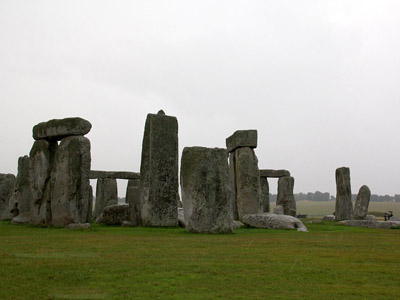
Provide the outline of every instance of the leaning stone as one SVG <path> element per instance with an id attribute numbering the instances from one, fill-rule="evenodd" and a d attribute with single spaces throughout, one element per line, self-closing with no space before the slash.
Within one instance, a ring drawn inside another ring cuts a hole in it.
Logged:
<path id="1" fill-rule="evenodd" d="M 14 191 L 15 187 L 16 177 L 12 174 L 0 174 L 0 220 L 7 220 L 12 219 L 13 216 L 9 209 L 10 206 L 9 201 Z"/>
<path id="2" fill-rule="evenodd" d="M 32 197 L 32 192 L 29 180 L 29 168 L 30 160 L 28 156 L 22 156 L 24 157 L 19 157 L 18 162 L 18 173 L 16 179 L 15 190 L 10 199 L 9 204 L 9 210 L 15 217 L 19 214 L 23 214 L 30 213 L 30 205 Z"/>
<path id="3" fill-rule="evenodd" d="M 190 232 L 203 233 L 233 233 L 233 221 L 232 217 L 228 167 L 227 160 L 227 153 L 225 149 L 217 148 L 193 147 L 185 147 L 183 151 L 181 163 L 181 187 L 182 199 L 184 210 L 184 218 L 186 225 L 186 230 Z"/>
<path id="4" fill-rule="evenodd" d="M 247 147 L 243 148 L 239 148 L 235 150 L 235 175 L 236 201 L 239 220 L 246 214 L 251 214 L 262 213 L 261 190 L 260 178 L 258 166 L 258 161 L 253 149 Z"/>
<path id="5" fill-rule="evenodd" d="M 139 187 L 131 186 L 128 183 L 126 194 L 126 203 L 130 205 L 130 221 L 132 224 L 132 226 L 139 226 L 141 221 L 140 214 L 140 189 Z"/>
<path id="6" fill-rule="evenodd" d="M 297 231 L 308 231 L 306 227 L 302 222 L 302 221 L 294 217 L 287 215 L 279 215 L 267 213 L 260 214 L 250 214 L 243 216 L 242 221 L 245 225 L 252 227 L 258 228 L 275 229 L 297 229 Z"/>
<path id="7" fill-rule="evenodd" d="M 118 179 L 135 180 L 139 180 L 140 178 L 140 173 L 135 172 L 119 171 L 105 171 L 91 170 L 90 173 L 90 179 L 101 179 L 99 178 L 106 179 Z"/>
<path id="8" fill-rule="evenodd" d="M 400 221 L 383 221 L 363 220 L 345 220 L 338 223 L 338 224 L 356 227 L 374 228 L 379 229 L 390 229 L 394 227 L 400 227 Z"/>
<path id="9" fill-rule="evenodd" d="M 73 223 L 69 224 L 66 228 L 68 229 L 75 230 L 82 230 L 89 229 L 91 228 L 91 224 L 89 223 Z"/>
<path id="10" fill-rule="evenodd" d="M 141 193 L 140 197 L 141 209 L 141 224 L 145 226 L 178 226 L 178 202 L 179 198 L 178 189 L 178 123 L 176 118 L 159 112 L 159 114 L 148 114 L 146 121 L 142 147 L 142 153 L 140 173 L 140 187 Z"/>
<path id="11" fill-rule="evenodd" d="M 323 221 L 335 221 L 335 216 L 333 215 L 327 215 L 323 217 L 322 220 Z"/>
<path id="12" fill-rule="evenodd" d="M 57 142 L 49 142 L 45 140 L 38 140 L 34 142 L 30 153 L 29 176 L 29 180 L 32 191 L 32 196 L 30 206 L 31 224 L 35 225 L 48 226 L 51 222 L 51 206 L 49 194 L 49 190 L 50 186 L 49 183 L 53 161 L 57 147 Z"/>
<path id="13" fill-rule="evenodd" d="M 283 177 L 290 176 L 290 172 L 287 170 L 282 169 L 280 170 L 264 169 L 260 169 L 260 175 L 261 177 L 274 178 L 278 178 Z"/>
<path id="14" fill-rule="evenodd" d="M 116 179 L 103 179 L 101 178 L 97 180 L 96 193 L 96 199 L 94 213 L 94 217 L 97 218 L 99 217 L 105 207 L 112 205 L 118 205 L 118 192 L 117 183 Z"/>
<path id="15" fill-rule="evenodd" d="M 269 189 L 269 185 L 268 180 L 266 177 L 260 177 L 261 193 L 262 211 L 263 213 L 271 211 L 270 210 Z"/>
<path id="16" fill-rule="evenodd" d="M 296 203 L 293 192 L 294 186 L 294 178 L 290 176 L 286 176 L 288 177 L 283 177 L 279 178 L 278 183 L 278 192 L 276 204 L 282 206 L 284 210 L 284 214 L 286 215 L 290 215 L 294 217 L 296 217 Z"/>
<path id="17" fill-rule="evenodd" d="M 109 225 L 122 225 L 123 221 L 128 221 L 129 223 L 130 217 L 130 208 L 129 204 L 123 204 L 121 205 L 113 205 L 105 207 L 99 218 L 96 221 L 96 223 L 103 223 Z"/>
<path id="18" fill-rule="evenodd" d="M 86 134 L 90 131 L 92 126 L 90 122 L 81 118 L 77 117 L 73 117 L 71 118 L 59 119 L 55 119 L 35 125 L 33 128 L 33 137 L 35 140 L 44 139 L 51 141 L 58 141 L 63 139 L 69 136 L 82 136 Z"/>
<path id="19" fill-rule="evenodd" d="M 24 213 L 20 214 L 12 218 L 11 223 L 12 224 L 16 224 L 25 225 L 30 224 L 30 212 L 26 212 Z"/>
<path id="20" fill-rule="evenodd" d="M 90 188 L 89 176 L 91 160 L 90 151 L 90 141 L 86 138 L 82 136 L 72 136 L 62 140 L 56 152 L 50 179 L 50 191 L 52 222 L 52 226 L 66 226 L 72 223 L 85 223 L 87 220 L 89 206 Z"/>
<path id="21" fill-rule="evenodd" d="M 242 147 L 256 148 L 257 146 L 257 130 L 237 130 L 239 131 L 235 131 L 233 135 L 232 135 L 226 139 L 226 144 L 227 150 L 228 152 L 232 152 L 236 150 L 237 148 Z"/>
<path id="22" fill-rule="evenodd" d="M 336 197 L 335 216 L 336 220 L 340 221 L 343 220 L 350 220 L 352 217 L 353 208 L 352 204 L 351 195 L 350 170 L 350 169 L 346 167 L 336 169 L 336 179 L 337 193 Z"/>
<path id="23" fill-rule="evenodd" d="M 273 211 L 273 214 L 282 215 L 284 215 L 284 210 L 282 205 L 276 205 L 276 206 Z"/>
<path id="24" fill-rule="evenodd" d="M 369 201 L 370 203 L 371 192 L 367 185 L 363 185 L 360 189 L 355 202 L 353 214 L 353 219 L 357 220 L 361 220 L 365 219 L 368 211 Z"/>

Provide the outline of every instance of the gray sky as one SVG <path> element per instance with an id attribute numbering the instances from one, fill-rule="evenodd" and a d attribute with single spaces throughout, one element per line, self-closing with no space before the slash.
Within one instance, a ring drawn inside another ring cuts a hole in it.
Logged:
<path id="1" fill-rule="evenodd" d="M 343 166 L 351 167 L 352 189 L 354 194 L 365 183 L 377 194 L 400 194 L 400 54 L 400 1 L 333 0 L 329 1 L 232 1 L 98 1 L 32 1 L 0 0 L 0 138 L 1 142 L 0 173 L 16 173 L 18 157 L 29 153 L 32 143 L 32 127 L 37 123 L 51 119 L 78 116 L 88 119 L 94 125 L 88 135 L 92 145 L 92 169 L 139 171 L 143 132 L 146 114 L 160 109 L 178 118 L 180 151 L 186 146 L 225 147 L 225 139 L 237 129 L 258 129 L 259 145 L 256 151 L 260 168 L 284 168 L 290 170 L 296 181 L 295 192 L 324 191 L 335 193 L 335 168 Z M 121 184 L 120 197 L 124 193 Z"/>

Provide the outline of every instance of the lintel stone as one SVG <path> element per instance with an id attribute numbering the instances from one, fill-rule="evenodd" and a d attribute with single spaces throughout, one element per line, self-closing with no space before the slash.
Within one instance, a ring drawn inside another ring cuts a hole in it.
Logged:
<path id="1" fill-rule="evenodd" d="M 253 149 L 257 147 L 257 130 L 238 130 L 234 132 L 234 134 L 227 138 L 226 141 L 227 150 L 228 152 L 232 152 L 236 149 L 240 147 L 248 147 L 253 148 Z"/>

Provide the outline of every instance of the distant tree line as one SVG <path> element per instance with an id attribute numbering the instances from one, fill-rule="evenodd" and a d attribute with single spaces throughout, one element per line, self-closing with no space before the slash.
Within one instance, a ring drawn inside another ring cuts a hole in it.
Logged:
<path id="1" fill-rule="evenodd" d="M 335 196 L 331 195 L 327 192 L 323 192 L 317 191 L 314 193 L 310 192 L 306 193 L 300 193 L 294 194 L 296 201 L 306 200 L 313 201 L 325 201 L 336 200 Z M 400 194 L 397 194 L 393 196 L 386 195 L 382 196 L 383 195 L 372 194 L 371 196 L 371 200 L 369 201 L 376 202 L 400 202 Z M 277 196 L 276 194 L 270 194 L 270 202 L 276 202 Z M 352 201 L 356 201 L 357 194 L 352 194 Z"/>

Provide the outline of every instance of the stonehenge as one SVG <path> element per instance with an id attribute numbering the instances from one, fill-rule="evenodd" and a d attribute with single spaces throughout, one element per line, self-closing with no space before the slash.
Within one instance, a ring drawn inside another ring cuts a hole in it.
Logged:
<path id="1" fill-rule="evenodd" d="M 351 198 L 350 168 L 345 167 L 340 168 L 336 169 L 336 186 L 337 190 L 335 210 L 335 219 L 338 221 L 347 220 L 351 220 L 353 211 L 353 208 Z"/>
<path id="2" fill-rule="evenodd" d="M 282 206 L 284 211 L 284 214 L 296 217 L 296 202 L 293 194 L 294 182 L 294 178 L 290 176 L 285 176 L 278 179 L 278 194 L 276 204 Z"/>
<path id="3" fill-rule="evenodd" d="M 130 206 L 130 221 L 133 227 L 134 226 L 139 226 L 141 223 L 140 210 L 141 212 L 140 197 L 140 179 L 132 179 L 128 181 L 128 183 L 126 193 L 126 201 Z"/>
<path id="4" fill-rule="evenodd" d="M 16 179 L 14 175 L 12 174 L 0 174 L 0 220 L 5 220 L 10 219 L 12 218 L 12 214 L 9 209 L 9 201 L 14 191 L 15 183 Z"/>
<path id="5" fill-rule="evenodd" d="M 97 178 L 96 194 L 96 198 L 94 210 L 93 214 L 94 218 L 98 218 L 103 211 L 105 207 L 112 205 L 118 205 L 118 196 L 117 183 L 116 179 L 108 178 Z"/>
<path id="6" fill-rule="evenodd" d="M 308 231 L 305 225 L 299 219 L 292 216 L 286 215 L 282 215 L 266 213 L 260 214 L 249 214 L 244 216 L 242 220 L 243 223 L 248 226 L 257 228 L 276 229 L 297 229 L 297 231 Z"/>
<path id="7" fill-rule="evenodd" d="M 368 211 L 369 201 L 370 203 L 371 192 L 368 186 L 364 185 L 360 188 L 360 189 L 358 194 L 354 205 L 353 218 L 355 220 L 361 220 L 366 219 Z"/>

